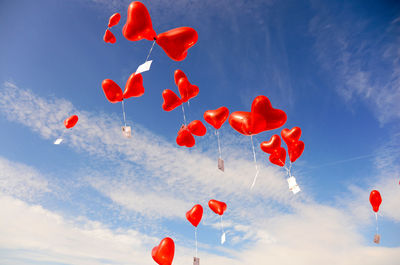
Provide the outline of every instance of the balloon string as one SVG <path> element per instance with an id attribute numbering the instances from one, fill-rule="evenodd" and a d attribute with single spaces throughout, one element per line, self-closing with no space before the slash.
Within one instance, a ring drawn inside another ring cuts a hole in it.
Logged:
<path id="1" fill-rule="evenodd" d="M 254 186 L 259 173 L 259 169 L 258 168 L 256 156 L 253 140 L 252 135 L 251 136 L 251 140 L 253 155 L 255 167 L 256 169 L 256 173 L 252 184 L 250 189 L 253 189 Z"/>
<path id="2" fill-rule="evenodd" d="M 378 234 L 378 215 L 379 214 L 375 213 L 376 221 L 376 234 Z"/>
<path id="3" fill-rule="evenodd" d="M 186 126 L 186 117 L 184 107 L 182 103 L 181 107 L 182 106 L 183 117 L 184 121 L 184 125 Z"/>
<path id="4" fill-rule="evenodd" d="M 125 128 L 127 126 L 126 121 L 126 116 L 125 111 L 124 102 L 122 99 L 122 108 L 123 114 L 124 124 Z"/>
<path id="5" fill-rule="evenodd" d="M 150 50 L 146 58 L 145 62 L 147 62 L 151 53 L 156 42 L 155 40 L 154 40 Z"/>
<path id="6" fill-rule="evenodd" d="M 217 139 L 218 143 L 219 157 L 221 159 L 222 159 L 222 155 L 220 143 L 219 131 L 217 129 L 216 131 Z"/>
<path id="7" fill-rule="evenodd" d="M 224 228 L 222 220 L 222 215 L 220 215 L 220 220 L 221 228 L 223 235 L 225 233 L 224 230 Z"/>
<path id="8" fill-rule="evenodd" d="M 289 169 L 286 165 L 284 165 L 284 169 L 285 169 L 288 176 L 291 177 L 292 177 L 291 172 L 291 168 L 292 164 L 290 163 Z M 280 158 L 279 160 L 283 165 L 284 163 Z"/>
<path id="9" fill-rule="evenodd" d="M 198 257 L 198 250 L 197 235 L 197 227 L 195 227 L 195 245 L 196 253 L 196 257 Z"/>

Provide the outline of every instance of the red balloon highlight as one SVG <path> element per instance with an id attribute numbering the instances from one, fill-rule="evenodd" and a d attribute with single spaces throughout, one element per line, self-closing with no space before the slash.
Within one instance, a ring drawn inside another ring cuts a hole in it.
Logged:
<path id="1" fill-rule="evenodd" d="M 152 257 L 155 262 L 160 265 L 171 265 L 174 257 L 175 246 L 174 242 L 171 238 L 167 237 L 160 242 L 160 244 L 152 249 Z"/>
<path id="2" fill-rule="evenodd" d="M 153 28 L 151 18 L 149 13 L 145 5 L 140 2 L 136 1 L 130 4 L 128 8 L 127 16 L 127 20 L 123 28 L 123 36 L 130 41 L 136 41 L 140 40 L 145 39 L 152 41 L 156 39 L 156 33 Z"/>
<path id="3" fill-rule="evenodd" d="M 207 130 L 203 123 L 199 120 L 195 120 L 188 124 L 188 130 L 193 134 L 197 136 L 204 136 L 206 134 Z"/>
<path id="4" fill-rule="evenodd" d="M 108 27 L 110 28 L 117 25 L 119 22 L 121 18 L 121 15 L 118 13 L 116 13 L 112 15 L 109 19 Z"/>
<path id="5" fill-rule="evenodd" d="M 209 110 L 205 111 L 203 116 L 206 122 L 212 126 L 217 130 L 221 128 L 221 127 L 229 117 L 229 109 L 223 106 L 215 110 Z"/>
<path id="6" fill-rule="evenodd" d="M 176 143 L 180 146 L 193 147 L 195 144 L 195 140 L 192 134 L 187 128 L 186 126 L 182 126 L 178 133 L 178 135 L 176 139 Z"/>
<path id="7" fill-rule="evenodd" d="M 123 100 L 123 94 L 121 89 L 113 80 L 109 79 L 105 79 L 104 81 L 103 79 L 102 85 L 103 91 L 106 97 L 111 103 L 115 103 L 119 102 Z"/>
<path id="8" fill-rule="evenodd" d="M 116 42 L 116 38 L 113 33 L 109 30 L 107 29 L 105 32 L 104 37 L 103 35 L 103 40 L 107 43 L 112 43 L 112 44 Z"/>
<path id="9" fill-rule="evenodd" d="M 123 98 L 126 99 L 132 97 L 139 97 L 143 95 L 145 91 L 144 87 L 143 86 L 143 78 L 141 74 L 140 73 L 138 74 L 133 73 L 129 78 L 126 84 L 125 89 L 123 94 Z"/>
<path id="10" fill-rule="evenodd" d="M 64 124 L 67 130 L 68 129 L 73 128 L 76 124 L 78 121 L 78 117 L 77 115 L 73 115 L 68 118 L 64 120 Z"/>
<path id="11" fill-rule="evenodd" d="M 219 215 L 223 215 L 227 208 L 227 206 L 225 202 L 223 202 L 215 200 L 210 200 L 208 203 L 209 206 L 211 210 L 215 213 Z"/>
<path id="12" fill-rule="evenodd" d="M 167 89 L 165 89 L 162 94 L 163 100 L 162 108 L 166 111 L 171 111 L 182 104 L 182 102 L 180 98 L 171 90 Z"/>
<path id="13" fill-rule="evenodd" d="M 171 59 L 177 61 L 181 61 L 186 58 L 188 49 L 195 45 L 198 39 L 198 35 L 196 31 L 192 28 L 188 27 L 179 27 L 181 28 L 176 28 L 163 33 L 159 34 L 156 39 L 156 43 L 160 46 Z"/>
<path id="14" fill-rule="evenodd" d="M 370 194 L 369 200 L 373 208 L 374 213 L 379 211 L 379 208 L 382 202 L 382 199 L 380 194 L 379 191 L 375 190 L 372 190 Z"/>
<path id="15" fill-rule="evenodd" d="M 197 227 L 201 220 L 203 215 L 203 207 L 199 204 L 197 204 L 193 206 L 192 209 L 187 212 L 186 215 L 187 220 L 194 226 Z"/>

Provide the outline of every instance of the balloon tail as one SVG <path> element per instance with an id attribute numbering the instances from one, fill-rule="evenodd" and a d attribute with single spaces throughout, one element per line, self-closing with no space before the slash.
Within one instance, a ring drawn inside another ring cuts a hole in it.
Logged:
<path id="1" fill-rule="evenodd" d="M 182 110 L 183 116 L 184 124 L 186 127 L 186 117 L 184 107 L 182 103 L 181 107 L 182 105 Z"/>
<path id="2" fill-rule="evenodd" d="M 123 114 L 124 124 L 125 128 L 127 126 L 126 121 L 126 116 L 124 104 L 124 102 L 122 99 L 122 108 Z"/>
<path id="3" fill-rule="evenodd" d="M 196 250 L 195 254 L 196 252 L 196 257 L 198 257 L 198 249 L 197 234 L 197 227 L 195 227 L 195 252 Z"/>
<path id="4" fill-rule="evenodd" d="M 251 186 L 250 189 L 254 189 L 253 188 L 256 182 L 259 172 L 256 156 L 253 140 L 252 134 L 251 136 L 251 141 L 253 154 L 254 162 L 256 170 L 256 173 Z"/>
<path id="5" fill-rule="evenodd" d="M 149 52 L 146 58 L 145 62 L 147 62 L 153 49 L 156 42 L 155 40 L 154 40 L 150 50 L 149 51 Z"/>

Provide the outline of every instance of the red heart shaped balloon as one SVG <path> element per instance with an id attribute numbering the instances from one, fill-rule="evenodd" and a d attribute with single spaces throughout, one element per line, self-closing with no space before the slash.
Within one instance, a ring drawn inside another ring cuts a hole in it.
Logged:
<path id="1" fill-rule="evenodd" d="M 122 101 L 123 97 L 123 94 L 121 89 L 113 80 L 109 79 L 105 79 L 104 81 L 103 79 L 102 85 L 103 91 L 107 99 L 112 103 L 116 103 Z"/>
<path id="2" fill-rule="evenodd" d="M 127 81 L 123 95 L 123 98 L 126 99 L 132 97 L 139 97 L 143 95 L 145 90 L 143 86 L 143 78 L 141 74 L 140 73 L 138 74 L 133 73 L 129 78 Z"/>
<path id="3" fill-rule="evenodd" d="M 125 38 L 131 41 L 136 41 L 140 40 L 145 39 L 152 41 L 156 39 L 156 33 L 153 28 L 151 18 L 149 13 L 145 5 L 140 2 L 136 1 L 130 4 L 128 8 L 128 13 L 127 20 L 123 28 L 123 34 Z"/>
<path id="4" fill-rule="evenodd" d="M 220 201 L 214 200 L 210 200 L 208 203 L 209 206 L 211 210 L 215 213 L 219 215 L 223 215 L 227 207 L 226 203 Z"/>
<path id="5" fill-rule="evenodd" d="M 176 139 L 176 143 L 180 146 L 193 147 L 195 144 L 195 140 L 193 136 L 186 126 L 182 126 L 178 133 L 178 135 Z"/>
<path id="6" fill-rule="evenodd" d="M 179 27 L 181 28 L 176 28 L 163 33 L 159 34 L 156 39 L 157 44 L 160 46 L 171 59 L 177 61 L 181 61 L 186 58 L 188 49 L 192 47 L 196 43 L 198 39 L 198 35 L 196 31 L 192 28 L 188 27 Z"/>
<path id="7" fill-rule="evenodd" d="M 204 136 L 206 134 L 207 130 L 203 123 L 199 120 L 195 120 L 188 124 L 188 130 L 193 134 L 197 136 Z"/>
<path id="8" fill-rule="evenodd" d="M 187 77 L 183 71 L 179 69 L 177 69 L 176 71 L 175 69 L 174 76 L 174 80 L 176 85 L 178 86 L 178 83 L 181 78 L 187 78 Z"/>
<path id="9" fill-rule="evenodd" d="M 269 161 L 274 164 L 282 167 L 285 165 L 286 155 L 286 150 L 282 147 L 280 147 L 276 149 L 271 153 L 269 157 Z"/>
<path id="10" fill-rule="evenodd" d="M 301 136 L 301 129 L 298 127 L 294 127 L 290 130 L 286 128 L 281 131 L 281 134 L 282 138 L 288 146 L 294 143 L 298 142 Z"/>
<path id="11" fill-rule="evenodd" d="M 164 101 L 162 106 L 163 110 L 168 111 L 170 111 L 181 105 L 182 103 L 181 99 L 171 90 L 167 89 L 163 91 L 162 96 Z"/>
<path id="12" fill-rule="evenodd" d="M 273 135 L 269 141 L 265 141 L 260 144 L 260 148 L 263 149 L 261 150 L 269 154 L 272 154 L 275 150 L 280 148 L 281 146 L 281 140 L 279 136 L 275 134 L 276 135 Z"/>
<path id="13" fill-rule="evenodd" d="M 68 129 L 69 129 L 75 126 L 78 121 L 78 117 L 77 115 L 73 115 L 68 118 L 64 120 L 64 124 L 67 130 Z"/>
<path id="14" fill-rule="evenodd" d="M 298 142 L 293 143 L 290 145 L 288 145 L 288 151 L 290 160 L 292 163 L 296 161 L 302 154 L 304 150 L 305 145 L 304 142 L 300 141 L 296 141 Z"/>
<path id="15" fill-rule="evenodd" d="M 116 13 L 112 15 L 109 19 L 108 27 L 110 28 L 118 24 L 120 20 L 121 16 L 119 13 Z"/>
<path id="16" fill-rule="evenodd" d="M 173 260 L 175 248 L 174 242 L 171 238 L 167 237 L 160 242 L 160 244 L 152 249 L 152 257 L 155 262 L 160 265 L 171 265 Z"/>
<path id="17" fill-rule="evenodd" d="M 229 116 L 229 109 L 223 106 L 215 110 L 209 110 L 205 111 L 203 116 L 206 122 L 213 126 L 216 129 L 220 129 L 220 128 L 227 119 Z"/>
<path id="18" fill-rule="evenodd" d="M 382 203 L 382 199 L 380 194 L 379 191 L 375 190 L 372 190 L 370 194 L 370 195 L 369 199 L 372 206 L 374 212 L 378 212 L 379 210 L 380 204 Z"/>
<path id="19" fill-rule="evenodd" d="M 280 127 L 287 121 L 287 117 L 285 112 L 281 110 L 273 108 L 268 98 L 264 96 L 257 96 L 253 101 L 252 105 L 251 112 L 245 112 L 241 111 L 233 112 L 229 118 L 229 122 L 232 127 L 237 131 L 242 134 L 247 135 L 254 135 L 264 131 L 275 129 Z"/>
<path id="20" fill-rule="evenodd" d="M 197 96 L 199 92 L 199 88 L 195 85 L 193 85 L 189 82 L 187 78 L 180 78 L 178 85 L 179 92 L 181 96 L 181 98 L 183 102 L 187 102 L 188 100 Z"/>
<path id="21" fill-rule="evenodd" d="M 187 212 L 186 215 L 187 220 L 194 226 L 197 227 L 201 220 L 203 215 L 203 208 L 200 204 L 196 204 L 196 205 L 192 207 L 192 209 Z"/>
<path id="22" fill-rule="evenodd" d="M 109 30 L 107 29 L 105 32 L 104 37 L 103 35 L 103 40 L 107 43 L 112 43 L 112 44 L 116 42 L 116 38 L 113 33 Z"/>

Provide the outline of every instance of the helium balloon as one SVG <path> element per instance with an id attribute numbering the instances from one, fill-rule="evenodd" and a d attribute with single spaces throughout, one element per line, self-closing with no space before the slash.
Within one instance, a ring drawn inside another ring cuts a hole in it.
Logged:
<path id="1" fill-rule="evenodd" d="M 188 100 L 197 96 L 199 92 L 199 88 L 195 85 L 193 85 L 189 82 L 187 78 L 180 78 L 178 83 L 178 87 L 181 98 L 183 102 L 187 102 Z"/>
<path id="2" fill-rule="evenodd" d="M 173 260 L 175 248 L 174 242 L 171 238 L 167 237 L 160 242 L 160 244 L 152 249 L 152 257 L 155 262 L 160 265 L 171 265 Z"/>
<path id="3" fill-rule="evenodd" d="M 77 115 L 73 115 L 68 118 L 64 120 L 64 124 L 67 130 L 68 129 L 73 128 L 76 124 L 78 121 L 78 117 Z"/>
<path id="4" fill-rule="evenodd" d="M 269 154 L 270 154 L 269 159 L 270 162 L 274 164 L 282 167 L 285 165 L 286 155 L 286 150 L 282 147 L 281 146 L 281 141 L 278 135 L 273 135 L 269 141 L 265 141 L 260 144 L 261 149 L 265 152 Z"/>
<path id="5" fill-rule="evenodd" d="M 143 95 L 145 90 L 143 86 L 143 78 L 141 74 L 139 73 L 140 74 L 133 73 L 129 78 L 126 84 L 125 89 L 123 94 L 123 98 L 126 99 L 132 97 L 139 97 Z"/>
<path id="6" fill-rule="evenodd" d="M 140 2 L 136 1 L 130 4 L 128 8 L 128 13 L 127 20 L 123 28 L 123 36 L 130 41 L 136 41 L 140 40 L 145 39 L 152 41 L 156 39 L 156 33 L 153 28 L 151 18 L 149 13 L 145 5 Z"/>
<path id="7" fill-rule="evenodd" d="M 174 76 L 174 80 L 176 85 L 178 86 L 178 83 L 181 78 L 186 78 L 187 80 L 187 77 L 183 71 L 179 69 L 177 69 L 176 71 L 175 69 Z"/>
<path id="8" fill-rule="evenodd" d="M 281 132 L 282 139 L 284 140 L 287 145 L 288 146 L 299 141 L 301 134 L 301 129 L 298 127 L 294 127 L 290 130 L 286 128 L 284 128 Z"/>
<path id="9" fill-rule="evenodd" d="M 302 154 L 304 150 L 305 145 L 304 142 L 300 141 L 295 142 L 297 143 L 292 143 L 292 144 L 288 146 L 288 151 L 290 160 L 292 163 L 296 161 Z"/>
<path id="10" fill-rule="evenodd" d="M 209 206 L 211 210 L 215 213 L 219 215 L 223 215 L 227 207 L 226 203 L 220 201 L 214 200 L 210 200 L 208 203 Z"/>
<path id="11" fill-rule="evenodd" d="M 167 111 L 171 111 L 182 104 L 182 103 L 181 99 L 171 90 L 167 89 L 163 91 L 162 96 L 164 101 L 162 106 L 163 110 Z"/>
<path id="12" fill-rule="evenodd" d="M 196 205 L 192 207 L 192 209 L 187 212 L 186 215 L 187 220 L 194 226 L 197 227 L 200 222 L 202 218 L 203 212 L 203 208 L 200 204 L 196 204 Z"/>
<path id="13" fill-rule="evenodd" d="M 112 44 L 116 42 L 116 39 L 114 35 L 110 30 L 106 29 L 105 33 L 103 37 L 103 40 L 107 43 L 112 43 Z"/>
<path id="14" fill-rule="evenodd" d="M 109 19 L 108 27 L 110 28 L 118 24 L 120 20 L 121 16 L 119 13 L 116 13 L 112 15 Z"/>
<path id="15" fill-rule="evenodd" d="M 196 31 L 192 28 L 188 27 L 179 27 L 181 28 L 176 28 L 163 33 L 159 34 L 156 39 L 156 43 L 160 46 L 171 59 L 177 61 L 181 61 L 186 58 L 188 49 L 192 47 L 196 43 L 198 39 L 198 35 Z"/>
<path id="16" fill-rule="evenodd" d="M 370 194 L 370 195 L 369 199 L 372 206 L 374 212 L 378 212 L 379 210 L 380 205 L 382 201 L 381 195 L 380 195 L 379 191 L 375 190 L 372 190 Z"/>
<path id="17" fill-rule="evenodd" d="M 197 136 L 204 136 L 206 134 L 207 130 L 203 123 L 199 120 L 195 120 L 188 124 L 188 130 L 193 134 Z"/>
<path id="18" fill-rule="evenodd" d="M 287 118 L 286 113 L 281 110 L 273 108 L 268 98 L 264 96 L 257 96 L 253 101 L 252 105 L 251 112 L 247 112 L 241 111 L 233 112 L 229 118 L 229 122 L 232 127 L 233 128 L 240 133 L 246 135 L 254 135 L 264 131 L 275 129 L 281 127 L 286 122 Z"/>
<path id="19" fill-rule="evenodd" d="M 121 89 L 113 80 L 109 79 L 105 79 L 104 81 L 103 79 L 102 85 L 103 91 L 106 97 L 111 103 L 115 103 L 119 102 L 123 100 L 123 94 Z"/>
<path id="20" fill-rule="evenodd" d="M 186 126 L 182 126 L 178 133 L 178 135 L 176 139 L 176 143 L 180 146 L 193 147 L 195 144 L 195 140 L 193 136 Z"/>
<path id="21" fill-rule="evenodd" d="M 215 110 L 209 110 L 205 111 L 203 116 L 206 122 L 208 123 L 216 129 L 220 129 L 223 124 L 227 119 L 229 115 L 229 109 L 223 106 Z"/>

